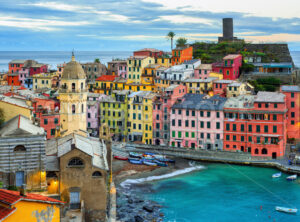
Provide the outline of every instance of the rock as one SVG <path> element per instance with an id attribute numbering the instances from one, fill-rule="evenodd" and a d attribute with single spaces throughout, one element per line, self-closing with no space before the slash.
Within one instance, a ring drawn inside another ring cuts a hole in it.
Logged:
<path id="1" fill-rule="evenodd" d="M 160 213 L 159 216 L 164 217 L 164 214 L 162 213 Z"/>
<path id="2" fill-rule="evenodd" d="M 141 199 L 137 199 L 133 202 L 136 203 L 141 203 L 145 201 Z"/>
<path id="3" fill-rule="evenodd" d="M 133 200 L 132 199 L 128 199 L 128 203 L 131 204 L 133 203 Z"/>
<path id="4" fill-rule="evenodd" d="M 143 222 L 144 221 L 143 218 L 137 215 L 133 218 L 135 218 L 135 222 Z"/>
<path id="5" fill-rule="evenodd" d="M 153 212 L 153 207 L 147 206 L 143 206 L 143 209 L 148 212 L 151 213 Z"/>

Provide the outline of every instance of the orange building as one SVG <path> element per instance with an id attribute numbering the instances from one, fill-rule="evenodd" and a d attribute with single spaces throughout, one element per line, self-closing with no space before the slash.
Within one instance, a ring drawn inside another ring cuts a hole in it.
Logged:
<path id="1" fill-rule="evenodd" d="M 194 59 L 193 58 L 193 47 L 191 46 L 184 46 L 182 47 L 176 47 L 176 48 L 172 50 L 172 66 L 180 64 L 186 61 Z"/>
<path id="2" fill-rule="evenodd" d="M 12 74 L 8 74 L 7 77 L 7 81 L 8 85 L 19 86 L 21 85 L 21 82 L 19 80 L 19 74 L 17 73 L 10 73 Z"/>
<path id="3" fill-rule="evenodd" d="M 26 60 L 11 60 L 13 61 L 9 62 L 9 74 L 16 73 L 18 73 L 23 67 Z"/>

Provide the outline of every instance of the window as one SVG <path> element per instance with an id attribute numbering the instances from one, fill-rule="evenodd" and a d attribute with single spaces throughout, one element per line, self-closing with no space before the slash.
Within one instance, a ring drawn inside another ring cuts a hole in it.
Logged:
<path id="1" fill-rule="evenodd" d="M 226 140 L 229 141 L 230 139 L 230 135 L 226 135 Z"/>
<path id="2" fill-rule="evenodd" d="M 178 120 L 178 126 L 181 126 L 181 120 Z"/>
<path id="3" fill-rule="evenodd" d="M 48 123 L 48 119 L 44 119 L 44 124 L 47 125 Z"/>
<path id="4" fill-rule="evenodd" d="M 102 175 L 100 171 L 95 171 L 94 173 L 93 171 L 92 177 L 101 177 Z"/>
<path id="5" fill-rule="evenodd" d="M 210 129 L 210 122 L 207 122 L 207 128 Z"/>
<path id="6" fill-rule="evenodd" d="M 182 113 L 182 112 L 179 108 L 178 113 L 180 116 Z"/>
<path id="7" fill-rule="evenodd" d="M 268 133 L 268 126 L 264 126 L 264 132 L 267 133 Z"/>
<path id="8" fill-rule="evenodd" d="M 192 116 L 195 116 L 195 111 L 193 109 L 192 114 Z"/>
<path id="9" fill-rule="evenodd" d="M 14 148 L 14 152 L 25 152 L 26 150 L 26 148 L 22 145 L 18 145 Z"/>
<path id="10" fill-rule="evenodd" d="M 189 110 L 186 110 L 186 116 L 189 116 Z"/>
<path id="11" fill-rule="evenodd" d="M 255 154 L 259 154 L 259 151 L 256 147 L 255 152 Z"/>
<path id="12" fill-rule="evenodd" d="M 216 112 L 216 117 L 219 118 L 220 118 L 220 113 L 218 112 Z"/>
<path id="13" fill-rule="evenodd" d="M 295 117 L 295 112 L 291 112 L 291 117 Z"/>
<path id="14" fill-rule="evenodd" d="M 172 131 L 172 137 L 175 137 L 175 131 Z"/>
<path id="15" fill-rule="evenodd" d="M 230 131 L 230 124 L 228 122 L 226 125 L 226 130 L 229 131 Z"/>
<path id="16" fill-rule="evenodd" d="M 204 122 L 202 120 L 200 123 L 200 127 L 203 128 L 204 128 Z"/>
<path id="17" fill-rule="evenodd" d="M 220 139 L 220 134 L 216 134 L 216 139 Z"/>
<path id="18" fill-rule="evenodd" d="M 173 119 L 172 122 L 172 126 L 175 126 L 175 119 Z"/>
<path id="19" fill-rule="evenodd" d="M 139 126 L 139 130 L 141 130 L 142 126 L 141 128 L 141 124 L 137 125 Z"/>
<path id="20" fill-rule="evenodd" d="M 244 132 L 244 124 L 241 124 L 241 131 Z"/>
<path id="21" fill-rule="evenodd" d="M 291 98 L 294 98 L 294 93 L 291 93 Z"/>
<path id="22" fill-rule="evenodd" d="M 295 102 L 291 102 L 291 107 L 294 108 L 295 106 Z"/>
<path id="23" fill-rule="evenodd" d="M 265 108 L 269 108 L 269 104 L 267 103 L 265 103 Z"/>
<path id="24" fill-rule="evenodd" d="M 81 109 L 82 114 L 84 111 L 84 104 L 82 104 Z"/>
<path id="25" fill-rule="evenodd" d="M 200 116 L 203 117 L 204 116 L 204 112 L 202 111 L 200 111 Z"/>
<path id="26" fill-rule="evenodd" d="M 236 141 L 236 135 L 233 135 L 233 141 Z"/>
<path id="27" fill-rule="evenodd" d="M 178 138 L 181 138 L 182 134 L 181 131 L 178 131 Z"/>
<path id="28" fill-rule="evenodd" d="M 192 132 L 191 135 L 192 138 L 195 138 L 195 132 Z"/>
<path id="29" fill-rule="evenodd" d="M 54 121 L 55 124 L 58 124 L 58 118 L 55 118 Z"/>
<path id="30" fill-rule="evenodd" d="M 91 116 L 89 112 L 88 114 L 88 118 L 91 118 Z"/>
<path id="31" fill-rule="evenodd" d="M 260 136 L 257 136 L 257 144 L 260 144 L 261 140 L 260 141 Z"/>
<path id="32" fill-rule="evenodd" d="M 233 131 L 236 131 L 236 124 L 233 124 Z"/>
<path id="33" fill-rule="evenodd" d="M 203 140 L 204 137 L 204 133 L 201 133 L 200 136 Z"/>
<path id="34" fill-rule="evenodd" d="M 291 120 L 291 125 L 294 125 L 295 123 L 295 121 L 293 120 Z"/>
<path id="35" fill-rule="evenodd" d="M 273 114 L 273 120 L 277 120 L 277 115 L 275 114 Z"/>
<path id="36" fill-rule="evenodd" d="M 252 142 L 252 136 L 249 136 L 248 139 L 249 142 Z"/>
<path id="37" fill-rule="evenodd" d="M 244 136 L 241 136 L 241 141 L 244 142 Z"/>
<path id="38" fill-rule="evenodd" d="M 172 110 L 172 114 L 175 114 L 175 110 L 173 108 Z"/>
<path id="39" fill-rule="evenodd" d="M 84 165 L 83 160 L 77 157 L 72 158 L 70 161 L 69 159 L 68 166 L 71 167 L 83 167 Z"/>
<path id="40" fill-rule="evenodd" d="M 207 133 L 207 139 L 210 139 L 210 133 Z"/>
<path id="41" fill-rule="evenodd" d="M 51 136 L 54 136 L 55 134 L 55 129 L 51 129 Z"/>
<path id="42" fill-rule="evenodd" d="M 185 127 L 188 127 L 189 125 L 189 120 L 185 120 Z"/>
<path id="43" fill-rule="evenodd" d="M 274 102 L 274 108 L 277 108 L 278 107 L 276 102 L 275 104 Z"/>
<path id="44" fill-rule="evenodd" d="M 208 110 L 207 112 L 207 117 L 210 117 L 210 113 L 211 114 Z"/>
<path id="45" fill-rule="evenodd" d="M 263 148 L 262 150 L 262 154 L 266 154 L 265 155 L 268 153 L 266 148 Z"/>
<path id="46" fill-rule="evenodd" d="M 73 103 L 72 108 L 72 112 L 74 115 L 75 111 L 75 105 Z"/>
<path id="47" fill-rule="evenodd" d="M 218 122 L 216 122 L 216 129 L 220 129 L 220 123 Z"/>
<path id="48" fill-rule="evenodd" d="M 256 125 L 256 132 L 260 132 L 260 125 Z"/>
<path id="49" fill-rule="evenodd" d="M 185 137 L 188 138 L 189 136 L 189 132 L 185 132 Z"/>
<path id="50" fill-rule="evenodd" d="M 277 133 L 277 126 L 273 126 L 273 133 Z"/>
<path id="51" fill-rule="evenodd" d="M 259 104 L 258 102 L 258 108 L 261 108 L 262 107 L 260 102 Z"/>

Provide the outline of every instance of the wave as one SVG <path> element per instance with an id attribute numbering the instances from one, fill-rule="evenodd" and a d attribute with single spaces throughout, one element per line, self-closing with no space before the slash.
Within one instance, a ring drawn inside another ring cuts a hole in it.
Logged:
<path id="1" fill-rule="evenodd" d="M 133 179 L 128 179 L 124 181 L 119 185 L 124 188 L 130 188 L 128 187 L 132 184 L 138 184 L 142 183 L 147 182 L 158 180 L 165 179 L 188 173 L 194 171 L 204 169 L 206 168 L 203 166 L 193 166 L 191 167 L 179 170 L 166 174 L 158 176 L 150 176 L 145 178 Z"/>

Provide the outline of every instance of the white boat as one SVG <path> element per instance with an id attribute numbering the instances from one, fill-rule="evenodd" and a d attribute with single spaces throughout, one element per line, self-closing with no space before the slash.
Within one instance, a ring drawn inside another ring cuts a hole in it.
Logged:
<path id="1" fill-rule="evenodd" d="M 282 173 L 281 175 L 281 172 L 277 173 L 276 173 L 272 175 L 272 178 L 276 178 L 281 177 Z"/>
<path id="2" fill-rule="evenodd" d="M 297 174 L 289 176 L 286 178 L 288 181 L 292 181 L 297 179 Z"/>
<path id="3" fill-rule="evenodd" d="M 276 206 L 278 207 L 275 207 L 276 210 L 281 212 L 290 213 L 297 213 L 298 210 L 296 208 L 292 208 L 280 207 Z"/>

